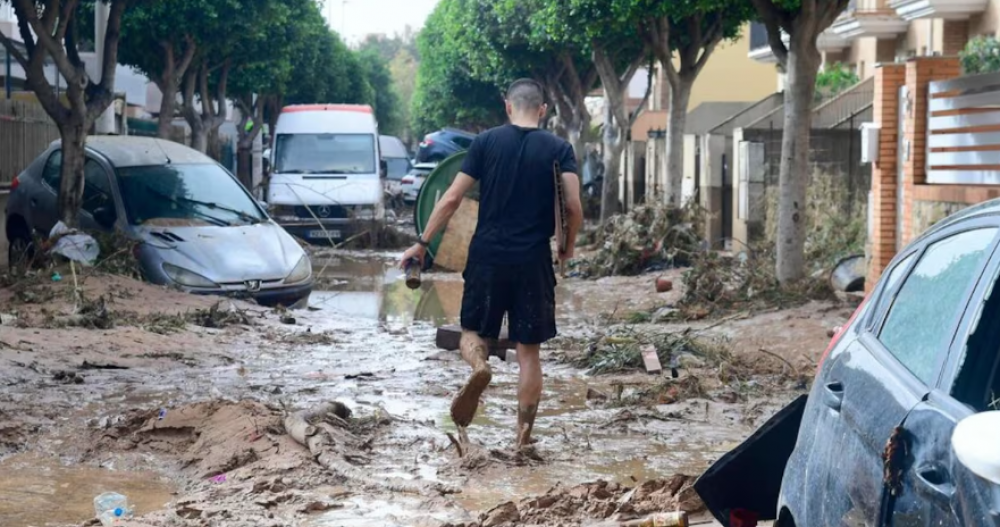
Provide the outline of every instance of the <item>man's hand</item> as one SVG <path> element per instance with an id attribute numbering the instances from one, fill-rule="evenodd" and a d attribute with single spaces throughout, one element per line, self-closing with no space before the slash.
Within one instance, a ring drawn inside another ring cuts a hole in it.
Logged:
<path id="1" fill-rule="evenodd" d="M 416 243 L 404 253 L 399 264 L 400 269 L 405 270 L 407 262 L 411 259 L 416 259 L 418 262 L 421 268 L 423 268 L 427 250 L 422 244 Z"/>
<path id="2" fill-rule="evenodd" d="M 567 262 L 574 258 L 575 251 L 573 246 L 568 246 L 565 251 L 559 251 L 559 260 L 562 262 Z"/>

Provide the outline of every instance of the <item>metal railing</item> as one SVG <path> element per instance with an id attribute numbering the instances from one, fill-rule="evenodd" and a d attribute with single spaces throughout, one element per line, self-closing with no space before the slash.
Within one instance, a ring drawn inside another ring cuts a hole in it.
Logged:
<path id="1" fill-rule="evenodd" d="M 1000 184 L 1000 74 L 995 73 L 962 77 L 950 80 L 929 83 L 929 90 L 926 169 L 928 183 L 945 184 Z"/>

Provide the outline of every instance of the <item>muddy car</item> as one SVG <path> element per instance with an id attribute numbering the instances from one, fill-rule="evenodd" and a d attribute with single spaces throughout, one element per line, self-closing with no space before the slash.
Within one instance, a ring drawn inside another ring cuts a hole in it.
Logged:
<path id="1" fill-rule="evenodd" d="M 248 297 L 266 305 L 298 306 L 307 301 L 312 289 L 313 279 L 310 258 L 297 241 L 268 217 L 263 208 L 227 170 L 210 158 L 183 145 L 159 139 L 132 137 L 96 136 L 87 140 L 83 202 L 77 223 L 86 231 L 121 232 L 138 243 L 134 251 L 145 279 L 156 284 L 174 286 L 192 293 Z M 7 210 L 7 237 L 10 243 L 10 263 L 22 261 L 33 253 L 35 240 L 48 234 L 58 221 L 58 192 L 62 160 L 60 144 L 56 142 L 15 179 Z"/>
<path id="2" fill-rule="evenodd" d="M 703 476 L 697 488 L 720 521 L 748 511 L 762 520 L 777 517 L 777 527 L 861 525 L 926 526 L 1000 526 L 1000 396 L 1000 273 L 1000 200 L 975 206 L 944 220 L 900 252 L 871 293 L 833 339 L 822 358 L 807 402 L 797 401 L 735 451 L 727 455 Z M 754 483 L 753 493 L 723 481 Z"/>

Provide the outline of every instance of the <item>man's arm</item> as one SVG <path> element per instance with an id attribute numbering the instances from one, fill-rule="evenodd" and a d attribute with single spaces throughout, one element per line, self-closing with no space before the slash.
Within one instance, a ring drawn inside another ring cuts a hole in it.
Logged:
<path id="1" fill-rule="evenodd" d="M 456 177 L 445 193 L 435 205 L 425 230 L 421 233 L 420 242 L 405 252 L 400 265 L 404 266 L 409 259 L 416 258 L 423 263 L 426 252 L 426 247 L 434 238 L 448 223 L 460 206 L 465 195 L 474 185 L 476 180 L 461 171 Z"/>
<path id="2" fill-rule="evenodd" d="M 568 259 L 573 257 L 577 236 L 583 224 L 583 209 L 580 194 L 580 181 L 577 174 L 570 172 L 563 172 L 562 177 L 565 198 L 566 202 L 567 228 L 566 253 L 560 256 Z"/>

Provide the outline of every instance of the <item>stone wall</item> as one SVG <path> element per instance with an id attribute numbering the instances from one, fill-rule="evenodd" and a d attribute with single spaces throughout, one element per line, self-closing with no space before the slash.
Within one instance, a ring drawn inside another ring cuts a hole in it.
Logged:
<path id="1" fill-rule="evenodd" d="M 968 203 L 951 202 L 941 201 L 922 201 L 914 200 L 912 203 L 912 215 L 910 237 L 911 240 L 916 238 L 940 221 L 953 214 L 965 208 L 970 207 Z"/>

